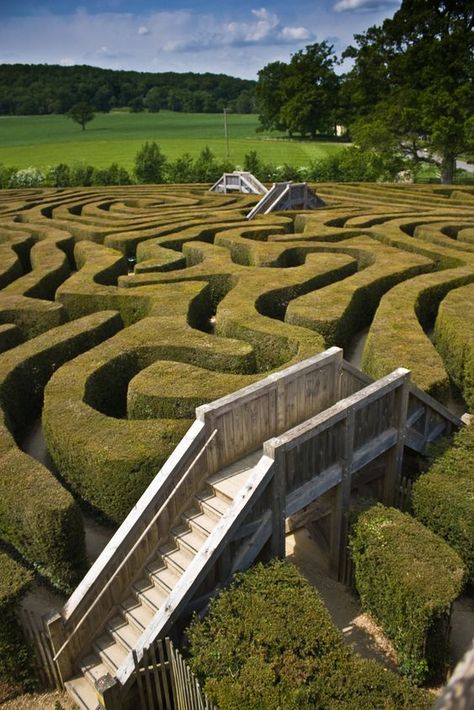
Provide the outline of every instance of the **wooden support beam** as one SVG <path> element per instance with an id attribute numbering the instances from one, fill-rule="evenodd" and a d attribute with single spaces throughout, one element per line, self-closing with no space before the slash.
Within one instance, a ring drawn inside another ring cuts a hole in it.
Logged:
<path id="1" fill-rule="evenodd" d="M 402 466 L 403 462 L 403 455 L 406 437 L 408 402 L 410 390 L 410 372 L 406 371 L 401 385 L 397 391 L 396 390 L 392 425 L 396 427 L 397 433 L 397 437 L 396 442 L 390 451 L 385 471 L 383 499 L 385 505 L 393 506 L 398 499 Z"/>
<path id="2" fill-rule="evenodd" d="M 271 553 L 273 557 L 284 559 L 285 555 L 285 530 L 286 508 L 286 462 L 284 452 L 276 452 L 273 468 L 274 473 L 271 485 L 272 528 L 271 547 Z"/>
<path id="3" fill-rule="evenodd" d="M 355 420 L 355 411 L 352 407 L 348 412 L 344 424 L 344 438 L 342 462 L 342 475 L 341 482 L 337 487 L 333 505 L 330 536 L 330 570 L 335 579 L 339 579 L 342 572 L 345 568 L 349 515 L 351 484 L 351 475 L 353 460 L 354 428 Z"/>

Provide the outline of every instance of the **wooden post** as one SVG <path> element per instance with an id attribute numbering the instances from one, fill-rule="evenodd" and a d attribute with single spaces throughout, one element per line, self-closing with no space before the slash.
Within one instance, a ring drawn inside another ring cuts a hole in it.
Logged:
<path id="1" fill-rule="evenodd" d="M 286 477 L 285 454 L 282 450 L 276 449 L 273 467 L 273 478 L 271 484 L 272 525 L 271 546 L 271 556 L 284 559 L 285 555 L 285 523 L 286 515 L 285 511 L 286 505 Z"/>
<path id="2" fill-rule="evenodd" d="M 394 406 L 394 425 L 398 431 L 396 444 L 392 448 L 388 454 L 384 480 L 383 501 L 385 505 L 391 506 L 395 505 L 398 500 L 406 434 L 406 426 L 409 394 L 410 390 L 410 371 L 400 367 L 399 371 L 403 376 L 402 383 L 395 393 L 396 400 Z"/>
<path id="3" fill-rule="evenodd" d="M 351 488 L 351 469 L 353 457 L 355 412 L 352 407 L 347 413 L 344 424 L 342 466 L 342 482 L 337 486 L 332 508 L 330 540 L 330 571 L 332 576 L 339 580 L 344 573 L 347 550 L 349 518 L 349 511 Z"/>
<path id="4" fill-rule="evenodd" d="M 122 706 L 120 694 L 120 687 L 115 678 L 114 678 L 109 674 L 106 675 L 98 679 L 95 684 L 100 708 L 104 710 L 122 710 Z"/>
<path id="5" fill-rule="evenodd" d="M 66 641 L 66 637 L 62 615 L 57 612 L 48 618 L 45 623 L 46 624 L 53 651 L 56 654 Z M 59 672 L 62 683 L 69 679 L 73 674 L 73 663 L 70 652 L 70 648 L 66 647 L 56 660 L 55 662 Z"/>
<path id="6" fill-rule="evenodd" d="M 343 366 L 343 351 L 341 350 L 335 353 L 334 365 L 334 369 L 333 398 L 333 403 L 338 402 L 341 398 L 342 388 Z"/>

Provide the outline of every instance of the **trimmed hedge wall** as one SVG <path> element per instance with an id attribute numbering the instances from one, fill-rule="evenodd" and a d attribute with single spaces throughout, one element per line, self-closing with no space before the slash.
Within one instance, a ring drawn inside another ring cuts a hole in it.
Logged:
<path id="1" fill-rule="evenodd" d="M 36 684 L 33 667 L 32 653 L 25 640 L 15 612 L 17 605 L 32 583 L 32 574 L 5 552 L 0 551 L 0 678 L 13 685 L 18 686 L 26 690 L 32 690 Z"/>
<path id="2" fill-rule="evenodd" d="M 349 344 L 354 334 L 369 324 L 383 295 L 397 283 L 432 269 L 434 264 L 424 257 L 393 250 L 365 236 L 344 240 L 344 246 L 338 246 L 338 250 L 356 253 L 359 264 L 359 271 L 350 277 L 319 290 L 315 290 L 308 294 L 294 300 L 289 306 L 285 320 L 290 323 L 303 326 L 317 331 L 323 336 L 327 347 L 334 345 L 345 347 Z"/>
<path id="3" fill-rule="evenodd" d="M 465 400 L 470 410 L 474 412 L 474 283 L 451 291 L 441 303 L 435 325 L 434 338 L 435 344 L 443 359 L 446 368 L 455 384 L 463 394 Z"/>
<path id="4" fill-rule="evenodd" d="M 456 269 L 423 275 L 395 287 L 382 298 L 371 326 L 364 350 L 361 367 L 376 380 L 401 366 L 411 369 L 413 382 L 437 399 L 445 400 L 449 391 L 449 378 L 441 358 L 422 328 L 429 328 L 433 323 L 439 304 L 449 291 L 474 281 L 473 270 L 467 266 Z"/>
<path id="5" fill-rule="evenodd" d="M 473 470 L 474 454 L 474 425 L 462 429 L 455 435 L 451 445 L 436 459 L 427 472 L 415 482 L 412 492 L 412 504 L 415 516 L 425 525 L 442 538 L 459 554 L 467 567 L 469 584 L 474 587 L 474 474 Z"/>
<path id="6" fill-rule="evenodd" d="M 0 355 L 0 537 L 15 547 L 21 555 L 62 589 L 71 589 L 80 579 L 86 568 L 84 533 L 79 510 L 71 495 L 44 466 L 26 454 L 17 447 L 12 434 L 20 437 L 26 426 L 40 412 L 45 384 L 54 372 L 61 364 L 115 332 L 122 324 L 117 314 L 108 312 L 95 314 L 52 330 Z"/>
<path id="7" fill-rule="evenodd" d="M 313 708 L 321 709 L 385 708 L 389 710 L 430 708 L 431 699 L 428 693 L 412 687 L 403 679 L 374 662 L 358 658 L 343 642 L 342 636 L 333 623 L 320 597 L 293 565 L 278 560 L 266 566 L 260 564 L 235 577 L 229 589 L 221 592 L 211 604 L 208 614 L 203 620 L 195 618 L 188 630 L 191 666 L 202 680 L 206 694 L 223 710 L 261 710 Z"/>
<path id="8" fill-rule="evenodd" d="M 451 605 L 461 591 L 465 573 L 464 565 L 459 555 L 437 536 L 412 517 L 397 510 L 378 504 L 361 514 L 354 525 L 350 543 L 355 569 L 355 582 L 363 607 L 373 615 L 393 643 L 397 653 L 400 670 L 416 683 L 420 683 L 429 678 L 436 678 L 447 670 L 448 648 L 447 637 Z"/>

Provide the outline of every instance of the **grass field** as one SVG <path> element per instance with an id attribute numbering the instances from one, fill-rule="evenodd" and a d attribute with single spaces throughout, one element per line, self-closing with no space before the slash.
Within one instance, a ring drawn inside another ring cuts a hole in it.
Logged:
<path id="1" fill-rule="evenodd" d="M 169 159 L 174 159 L 186 152 L 196 157 L 204 146 L 208 145 L 220 160 L 225 158 L 224 124 L 222 114 L 188 114 L 165 111 L 158 113 L 132 113 L 118 111 L 108 114 L 97 114 L 95 119 L 82 131 L 79 125 L 61 115 L 37 116 L 0 116 L 0 163 L 21 168 L 31 166 L 44 167 L 62 162 L 84 161 L 97 167 L 106 167 L 115 161 L 130 170 L 137 151 L 146 140 L 155 140 Z M 307 165 L 312 160 L 340 150 L 342 146 L 338 143 L 289 140 L 282 135 L 274 133 L 256 133 L 258 119 L 256 115 L 228 114 L 229 150 L 230 158 L 235 164 L 243 165 L 244 157 L 250 150 L 256 150 L 263 161 L 281 165 L 285 163 L 297 166 Z"/>

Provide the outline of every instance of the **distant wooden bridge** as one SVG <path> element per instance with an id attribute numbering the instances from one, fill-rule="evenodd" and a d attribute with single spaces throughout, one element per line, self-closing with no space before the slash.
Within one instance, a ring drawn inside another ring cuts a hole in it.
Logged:
<path id="1" fill-rule="evenodd" d="M 386 505 L 396 503 L 405 447 L 422 454 L 430 442 L 462 424 L 447 409 L 410 383 L 410 372 L 402 368 L 375 382 L 342 359 L 342 349 L 333 348 L 272 375 L 256 383 L 197 409 L 194 423 L 59 614 L 49 620 L 49 630 L 61 675 L 71 697 L 83 709 L 127 710 L 139 706 L 136 668 L 159 638 L 175 633 L 185 624 L 193 610 L 203 609 L 214 592 L 227 584 L 235 571 L 245 569 L 257 560 L 285 556 L 285 526 L 288 520 L 319 500 L 326 500 L 327 545 L 332 573 L 340 578 L 345 567 L 351 490 L 373 483 Z"/>

